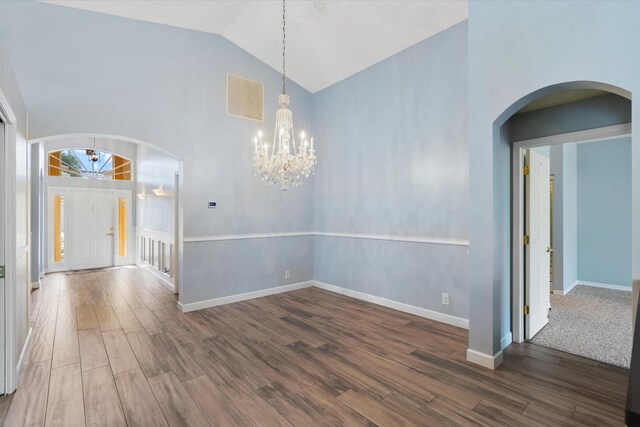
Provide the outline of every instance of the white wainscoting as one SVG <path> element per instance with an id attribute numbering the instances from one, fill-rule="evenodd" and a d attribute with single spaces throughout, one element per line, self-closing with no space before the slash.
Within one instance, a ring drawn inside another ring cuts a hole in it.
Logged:
<path id="1" fill-rule="evenodd" d="M 136 265 L 145 269 L 153 274 L 160 279 L 161 283 L 171 291 L 175 292 L 174 266 L 176 261 L 175 244 L 174 238 L 171 233 L 136 227 Z M 166 255 L 168 250 L 168 257 Z"/>

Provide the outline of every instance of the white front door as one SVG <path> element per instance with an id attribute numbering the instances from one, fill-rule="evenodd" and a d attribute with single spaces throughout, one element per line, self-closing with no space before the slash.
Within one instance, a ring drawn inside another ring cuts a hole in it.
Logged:
<path id="1" fill-rule="evenodd" d="M 525 288 L 525 303 L 529 308 L 529 313 L 525 318 L 526 339 L 530 339 L 547 324 L 550 307 L 550 186 L 550 162 L 548 158 L 532 150 L 526 150 L 526 163 L 529 168 L 529 172 L 525 179 L 526 190 L 525 199 L 525 233 L 529 239 L 529 244 L 525 246 L 526 269 Z"/>
<path id="2" fill-rule="evenodd" d="M 67 258 L 67 268 L 71 270 L 107 267 L 114 265 L 114 196 L 112 192 L 70 191 L 67 195 L 64 208 L 67 215 L 65 234 L 65 250 Z"/>

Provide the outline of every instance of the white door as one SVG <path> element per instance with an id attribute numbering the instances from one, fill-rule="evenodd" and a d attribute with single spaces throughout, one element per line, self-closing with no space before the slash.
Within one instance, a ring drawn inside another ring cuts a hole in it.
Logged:
<path id="1" fill-rule="evenodd" d="M 107 267 L 114 266 L 114 196 L 112 192 L 92 191 L 68 191 L 64 206 L 66 213 L 65 242 L 67 258 L 67 268 L 71 270 Z"/>
<path id="2" fill-rule="evenodd" d="M 547 324 L 550 307 L 550 186 L 550 162 L 548 158 L 531 150 L 526 150 L 526 162 L 529 168 L 529 172 L 525 179 L 526 186 L 525 203 L 525 234 L 529 239 L 529 244 L 525 246 L 526 269 L 525 288 L 525 303 L 529 308 L 529 314 L 525 317 L 526 339 L 530 339 Z"/>

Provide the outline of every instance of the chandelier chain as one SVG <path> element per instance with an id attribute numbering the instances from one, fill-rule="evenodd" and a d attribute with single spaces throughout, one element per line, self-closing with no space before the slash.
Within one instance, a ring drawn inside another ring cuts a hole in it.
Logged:
<path id="1" fill-rule="evenodd" d="M 283 25 L 282 29 L 283 33 L 283 40 L 282 44 L 283 50 L 283 63 L 282 70 L 283 68 L 282 77 L 282 93 L 285 94 L 286 92 L 286 85 L 285 81 L 286 77 L 286 24 L 286 13 L 285 15 L 286 7 L 285 0 L 283 0 L 283 16 L 282 14 L 283 21 Z"/>
<path id="2" fill-rule="evenodd" d="M 266 141 L 261 130 L 254 138 L 253 163 L 256 175 L 260 176 L 265 181 L 277 187 L 284 193 L 291 189 L 301 185 L 303 179 L 313 175 L 316 162 L 313 136 L 309 137 L 302 131 L 297 141 L 294 133 L 293 114 L 289 107 L 290 97 L 286 93 L 286 7 L 285 0 L 282 0 L 282 93 L 278 96 L 279 107 L 276 113 L 275 127 L 273 137 L 273 141 L 271 145 Z"/>

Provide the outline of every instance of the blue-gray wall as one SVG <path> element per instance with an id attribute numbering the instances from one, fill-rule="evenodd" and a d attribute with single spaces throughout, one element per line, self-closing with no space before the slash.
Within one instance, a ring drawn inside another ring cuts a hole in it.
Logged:
<path id="1" fill-rule="evenodd" d="M 562 277 L 561 281 L 563 291 L 569 290 L 579 278 L 578 263 L 578 189 L 578 175 L 577 144 L 571 143 L 562 145 L 562 197 L 561 201 L 563 213 L 562 222 L 553 224 L 561 226 L 557 231 L 562 237 L 563 242 L 562 259 L 557 262 L 562 263 Z"/>
<path id="2" fill-rule="evenodd" d="M 640 2 L 611 1 L 605 2 L 590 1 L 580 2 L 579 7 L 572 1 L 536 2 L 478 1 L 469 3 L 468 108 L 470 217 L 469 222 L 470 254 L 469 260 L 470 318 L 470 349 L 486 356 L 487 363 L 491 363 L 491 357 L 499 352 L 501 339 L 510 328 L 511 313 L 500 305 L 500 293 L 504 286 L 505 271 L 510 271 L 509 258 L 501 244 L 504 228 L 511 225 L 503 220 L 500 213 L 506 200 L 502 192 L 505 184 L 500 182 L 506 164 L 500 146 L 499 129 L 508 118 L 534 99 L 570 85 L 555 86 L 577 81 L 572 87 L 603 88 L 636 99 L 640 90 L 640 39 L 639 34 Z M 640 280 L 640 220 L 633 223 L 634 278 Z M 633 182 L 640 183 L 640 136 L 634 134 L 632 146 Z M 640 185 L 633 185 L 633 218 L 640 218 Z M 633 109 L 633 122 L 640 120 L 640 109 Z M 567 16 L 571 16 L 571 29 L 567 28 Z M 533 28 L 545 28 L 542 32 Z"/>
<path id="3" fill-rule="evenodd" d="M 175 175 L 179 170 L 179 162 L 173 157 L 146 146 L 138 145 L 136 156 L 136 188 L 134 198 L 138 194 L 144 194 L 143 199 L 137 198 L 137 205 L 136 226 L 139 232 L 146 231 L 158 232 L 170 234 L 174 239 L 175 214 L 175 202 L 176 198 Z M 162 188 L 168 195 L 159 198 L 153 194 L 153 189 Z"/>
<path id="4" fill-rule="evenodd" d="M 544 155 L 550 159 L 550 173 L 554 175 L 554 184 L 552 222 L 553 229 L 552 236 L 554 280 L 553 285 L 555 291 L 566 292 L 575 284 L 577 277 L 577 193 L 576 143 L 568 143 L 560 145 L 536 147 L 531 149 Z"/>
<path id="5" fill-rule="evenodd" d="M 467 23 L 463 22 L 314 95 L 313 100 L 313 126 L 320 144 L 318 150 L 319 163 L 315 179 L 314 224 L 316 232 L 341 233 L 390 236 L 399 240 L 410 237 L 463 241 L 467 240 L 468 192 L 467 136 L 466 128 Z M 319 281 L 463 318 L 468 318 L 467 246 L 378 240 L 357 237 L 315 236 L 314 241 L 314 278 Z M 450 293 L 450 307 L 441 304 L 441 292 Z"/>
<path id="6" fill-rule="evenodd" d="M 517 114 L 510 119 L 512 141 L 518 141 L 578 131 L 627 123 L 631 123 L 631 100 L 614 94 L 607 94 L 583 100 L 534 111 Z"/>
<path id="7" fill-rule="evenodd" d="M 631 138 L 625 138 L 618 140 L 580 144 L 577 148 L 577 223 L 578 281 L 585 281 L 631 287 L 632 256 L 631 251 Z"/>
<path id="8" fill-rule="evenodd" d="M 313 178 L 285 196 L 253 175 L 251 160 L 252 138 L 260 125 L 266 132 L 272 130 L 280 85 L 280 73 L 220 36 L 36 2 L 0 2 L 0 23 L 7 51 L 30 110 L 29 138 L 74 133 L 93 133 L 137 138 L 167 150 L 183 160 L 184 235 L 186 239 L 226 235 L 312 231 Z M 249 291 L 312 279 L 312 248 L 308 237 L 279 237 L 260 244 L 270 249 L 259 253 L 260 261 L 256 262 L 255 242 L 244 240 L 233 243 L 214 241 L 184 244 L 184 284 L 181 298 L 183 303 L 235 294 L 239 290 Z M 226 115 L 225 103 L 225 76 L 228 71 L 265 83 L 266 122 L 262 125 Z M 311 94 L 290 81 L 288 86 L 297 129 L 311 129 Z M 208 200 L 218 201 L 218 209 L 207 209 Z M 284 279 L 284 268 L 292 271 L 292 279 Z M 232 250 L 235 257 L 219 257 Z M 321 138 L 316 138 L 317 146 L 324 144 Z"/>

